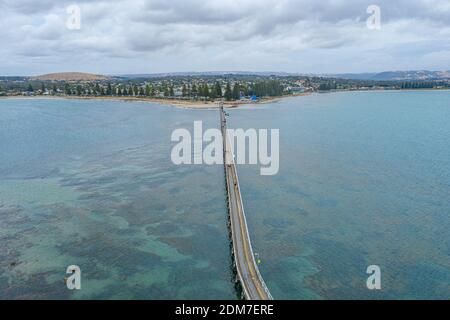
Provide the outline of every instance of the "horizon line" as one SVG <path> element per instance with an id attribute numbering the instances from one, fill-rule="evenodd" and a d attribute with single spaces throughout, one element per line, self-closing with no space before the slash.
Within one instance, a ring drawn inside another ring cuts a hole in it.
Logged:
<path id="1" fill-rule="evenodd" d="M 277 75 L 283 74 L 297 76 L 318 76 L 341 75 L 349 75 L 378 74 L 390 72 L 450 72 L 450 67 L 446 70 L 417 69 L 397 70 L 371 71 L 355 72 L 346 72 L 324 73 L 318 73 L 310 72 L 306 73 L 298 72 L 276 71 L 259 71 L 237 70 L 229 70 L 193 71 L 176 71 L 140 73 L 102 73 L 82 71 L 62 71 L 34 74 L 23 75 L 13 74 L 0 74 L 0 77 L 37 77 L 51 74 L 72 73 L 83 73 L 104 76 L 114 76 L 118 77 L 123 76 L 142 76 L 175 75 L 205 75 L 210 74 L 214 75 L 227 74 L 231 75 L 235 74 L 250 75 L 256 74 Z"/>

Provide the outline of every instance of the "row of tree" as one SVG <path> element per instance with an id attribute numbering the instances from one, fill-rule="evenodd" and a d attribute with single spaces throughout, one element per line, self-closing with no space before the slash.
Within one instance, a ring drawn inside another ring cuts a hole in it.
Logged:
<path id="1" fill-rule="evenodd" d="M 284 88 L 278 80 L 266 80 L 262 81 L 258 81 L 253 84 L 251 88 L 250 95 L 263 96 L 279 96 L 283 95 Z"/>
<path id="2" fill-rule="evenodd" d="M 173 84 L 167 83 L 157 85 L 145 84 L 147 85 L 125 84 L 113 84 L 109 83 L 101 85 L 97 82 L 88 84 L 73 84 L 65 83 L 62 88 L 53 83 L 51 89 L 47 88 L 44 82 L 40 84 L 40 93 L 48 92 L 54 95 L 59 94 L 83 96 L 83 95 L 106 96 L 145 96 L 150 97 L 163 96 L 169 98 L 176 96 Z M 261 80 L 250 84 L 246 83 L 242 84 L 237 82 L 232 85 L 228 81 L 223 91 L 222 85 L 218 82 L 211 85 L 204 83 L 183 84 L 181 90 L 181 95 L 183 98 L 196 99 L 211 99 L 224 98 L 228 101 L 241 99 L 244 96 L 255 96 L 259 97 L 268 96 L 281 96 L 283 93 L 283 88 L 279 81 L 275 80 Z M 35 92 L 33 85 L 29 82 L 27 92 Z"/>
<path id="3" fill-rule="evenodd" d="M 336 90 L 337 88 L 337 83 L 334 81 L 329 82 L 321 83 L 318 88 L 318 90 L 323 91 Z"/>
<path id="4" fill-rule="evenodd" d="M 433 88 L 435 87 L 435 83 L 431 82 L 415 82 L 409 81 L 411 82 L 405 82 L 401 83 L 401 89 L 422 89 Z"/>

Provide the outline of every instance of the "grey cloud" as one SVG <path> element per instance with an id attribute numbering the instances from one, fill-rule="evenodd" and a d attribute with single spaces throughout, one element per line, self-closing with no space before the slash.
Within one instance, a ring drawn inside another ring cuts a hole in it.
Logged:
<path id="1" fill-rule="evenodd" d="M 392 59 L 399 59 L 400 52 L 392 49 L 404 42 L 410 46 L 427 39 L 427 47 L 409 54 L 409 59 L 413 62 L 414 54 L 432 56 L 433 52 L 446 52 L 445 42 L 450 34 L 450 5 L 448 0 L 436 0 L 396 1 L 380 0 L 375 2 L 382 8 L 382 31 L 372 32 L 365 29 L 366 9 L 374 0 L 240 0 L 146 0 L 137 1 L 115 0 L 57 0 L 1 0 L 0 29 L 9 31 L 0 34 L 0 41 L 5 44 L 0 50 L 0 59 L 12 59 L 16 56 L 43 57 L 47 56 L 66 57 L 75 53 L 84 59 L 102 59 L 127 58 L 131 67 L 150 55 L 158 61 L 165 61 L 171 65 L 174 59 L 179 59 L 177 52 L 186 52 L 186 63 L 193 61 L 198 64 L 197 69 L 203 69 L 199 58 L 206 52 L 239 52 L 241 61 L 248 61 L 257 67 L 270 65 L 270 58 L 297 62 L 296 55 L 309 56 L 309 52 L 319 52 L 328 57 L 330 50 L 341 50 L 341 55 L 360 55 L 367 54 L 379 58 L 390 53 Z M 79 4 L 82 10 L 82 30 L 72 31 L 65 28 L 67 16 L 65 9 L 69 4 Z M 389 48 L 383 55 L 371 54 L 381 48 Z M 255 52 L 265 52 L 258 59 L 254 59 Z M 215 69 L 224 69 L 218 64 Z M 335 59 L 345 60 L 343 56 Z"/>

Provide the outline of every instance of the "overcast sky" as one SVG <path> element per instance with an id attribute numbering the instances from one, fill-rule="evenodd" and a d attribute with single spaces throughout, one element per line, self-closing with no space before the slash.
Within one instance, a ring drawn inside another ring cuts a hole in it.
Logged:
<path id="1" fill-rule="evenodd" d="M 280 71 L 310 73 L 374 72 L 390 70 L 416 70 L 421 69 L 450 70 L 450 0 L 320 0 L 89 0 L 0 0 L 0 75 L 33 75 L 53 72 L 78 71 L 106 74 L 148 73 L 185 71 Z M 371 30 L 366 25 L 368 5 L 379 5 L 381 12 L 381 30 Z M 73 4 L 78 5 L 81 11 L 81 29 L 72 31 L 66 26 L 68 18 L 67 7 Z"/>

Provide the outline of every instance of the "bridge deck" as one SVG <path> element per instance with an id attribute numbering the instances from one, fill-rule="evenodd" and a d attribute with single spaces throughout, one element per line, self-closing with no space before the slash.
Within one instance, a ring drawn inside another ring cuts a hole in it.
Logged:
<path id="1" fill-rule="evenodd" d="M 272 300 L 272 297 L 261 276 L 254 256 L 248 230 L 239 184 L 236 168 L 229 138 L 227 134 L 227 121 L 222 107 L 220 108 L 221 116 L 221 127 L 223 138 L 223 142 L 225 165 L 225 172 L 227 188 L 229 213 L 234 258 L 238 279 L 241 285 L 244 295 L 247 300 Z"/>

